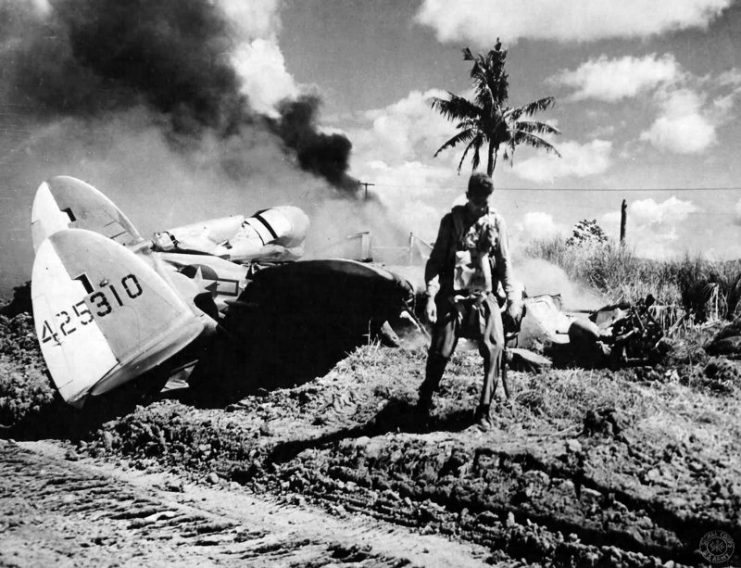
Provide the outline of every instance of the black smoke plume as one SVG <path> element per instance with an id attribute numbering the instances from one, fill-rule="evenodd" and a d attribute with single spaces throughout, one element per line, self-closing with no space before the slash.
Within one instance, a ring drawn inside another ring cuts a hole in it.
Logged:
<path id="1" fill-rule="evenodd" d="M 5 39 L 0 46 L 0 75 L 5 103 L 42 120 L 59 117 L 96 118 L 109 113 L 145 105 L 175 144 L 196 141 L 207 132 L 224 139 L 243 136 L 253 129 L 268 130 L 282 139 L 282 146 L 302 169 L 324 178 L 335 187 L 345 190 L 357 190 L 357 183 L 346 174 L 351 145 L 347 138 L 339 134 L 325 135 L 317 130 L 316 115 L 320 101 L 314 97 L 284 102 L 279 120 L 270 119 L 255 112 L 239 89 L 240 80 L 229 59 L 237 40 L 231 33 L 230 25 L 216 3 L 206 0 L 51 0 L 49 13 L 42 17 L 32 11 L 25 2 L 2 2 L 0 9 L 0 31 Z"/>
<path id="2" fill-rule="evenodd" d="M 316 121 L 320 100 L 315 96 L 304 95 L 293 101 L 285 101 L 279 106 L 280 120 L 273 123 L 274 130 L 278 133 L 286 145 L 295 151 L 301 168 L 324 177 L 334 186 L 353 192 L 358 192 L 360 185 L 357 180 L 346 174 L 352 145 L 348 138 L 340 134 L 325 134 L 317 130 Z"/>

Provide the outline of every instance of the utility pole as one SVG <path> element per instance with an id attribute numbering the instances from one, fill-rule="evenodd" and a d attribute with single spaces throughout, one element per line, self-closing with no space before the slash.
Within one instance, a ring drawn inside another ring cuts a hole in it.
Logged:
<path id="1" fill-rule="evenodd" d="M 627 215 L 627 202 L 624 198 L 622 201 L 621 208 L 620 236 L 620 244 L 623 245 L 625 240 L 626 231 Z"/>
<path id="2" fill-rule="evenodd" d="M 360 185 L 364 186 L 365 191 L 364 198 L 366 201 L 368 198 L 368 188 L 369 186 L 373 186 L 376 184 L 372 183 L 364 182 L 359 182 Z"/>

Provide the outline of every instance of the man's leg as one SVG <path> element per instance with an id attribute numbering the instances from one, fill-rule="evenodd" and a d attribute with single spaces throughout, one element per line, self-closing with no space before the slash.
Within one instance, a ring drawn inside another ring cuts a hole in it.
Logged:
<path id="1" fill-rule="evenodd" d="M 425 379 L 419 389 L 419 405 L 421 409 L 429 410 L 432 403 L 432 395 L 438 388 L 446 366 L 455 349 L 457 343 L 456 330 L 456 323 L 457 313 L 447 300 L 443 301 L 437 301 L 438 319 L 433 326 L 430 346 L 427 359 Z"/>
<path id="2" fill-rule="evenodd" d="M 490 412 L 492 399 L 497 385 L 502 364 L 502 358 L 504 347 L 504 333 L 501 315 L 496 300 L 488 300 L 487 319 L 479 344 L 479 349 L 484 361 L 484 378 L 479 405 L 476 412 L 476 420 L 480 427 L 487 429 L 492 426 Z"/>

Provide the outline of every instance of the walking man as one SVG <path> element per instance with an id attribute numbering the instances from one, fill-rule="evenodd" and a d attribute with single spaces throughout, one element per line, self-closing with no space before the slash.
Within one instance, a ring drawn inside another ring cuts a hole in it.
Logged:
<path id="1" fill-rule="evenodd" d="M 522 300 L 516 297 L 504 219 L 488 205 L 494 186 L 489 175 L 475 172 L 469 179 L 466 204 L 455 207 L 442 218 L 437 238 L 425 268 L 425 278 L 427 293 L 427 316 L 433 327 L 426 368 L 426 377 L 419 390 L 419 409 L 428 413 L 432 406 L 432 395 L 437 390 L 446 366 L 460 337 L 477 340 L 484 363 L 484 381 L 475 419 L 480 429 L 487 430 L 492 426 L 490 411 L 492 398 L 499 377 L 504 346 L 504 332 L 501 312 L 495 294 L 498 284 L 502 285 L 507 301 L 506 315 L 517 326 L 522 315 Z"/>

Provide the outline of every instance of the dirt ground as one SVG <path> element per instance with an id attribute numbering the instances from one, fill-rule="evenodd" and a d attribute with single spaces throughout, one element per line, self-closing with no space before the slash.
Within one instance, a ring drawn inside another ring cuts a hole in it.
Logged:
<path id="1" fill-rule="evenodd" d="M 183 483 L 181 476 L 165 473 L 150 473 L 113 463 L 98 463 L 63 450 L 59 444 L 47 442 L 14 443 L 0 441 L 0 502 L 2 542 L 0 561 L 1 566 L 320 566 L 368 566 L 393 567 L 411 565 L 442 566 L 481 566 L 488 553 L 486 548 L 468 543 L 454 543 L 435 535 L 420 535 L 403 528 L 368 519 L 338 518 L 308 504 L 291 503 L 268 495 L 256 496 L 236 487 Z"/>
<path id="2" fill-rule="evenodd" d="M 741 374 L 737 363 L 687 350 L 670 365 L 617 371 L 564 369 L 532 373 L 512 372 L 517 394 L 511 404 L 497 404 L 495 429 L 484 433 L 472 426 L 472 412 L 480 386 L 480 362 L 477 353 L 463 350 L 452 360 L 430 418 L 415 413 L 413 406 L 424 369 L 424 350 L 411 345 L 396 350 L 371 343 L 342 360 L 326 375 L 289 388 L 259 389 L 247 395 L 210 397 L 188 390 L 152 397 L 135 406 L 73 412 L 36 394 L 16 411 L 17 424 L 5 433 L 19 441 L 0 447 L 2 528 L 0 565 L 132 565 L 379 566 L 625 566 L 738 565 L 741 540 Z M 733 556 L 724 560 L 730 543 L 705 536 L 726 535 L 736 544 Z M 12 372 L 16 354 L 4 360 L 4 373 Z M 716 546 L 712 562 L 706 559 L 708 541 Z"/>

